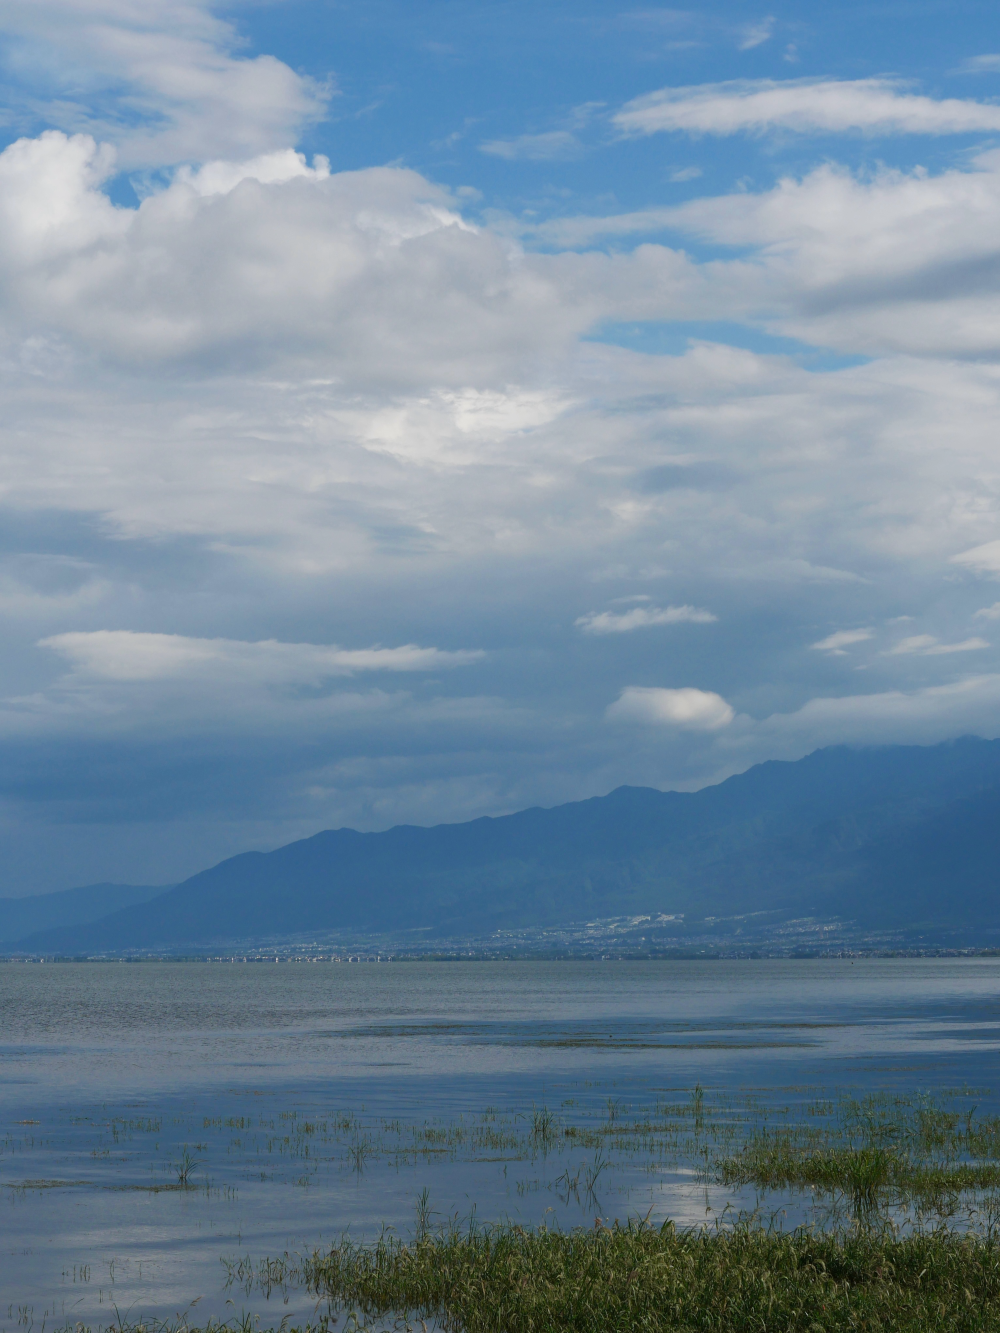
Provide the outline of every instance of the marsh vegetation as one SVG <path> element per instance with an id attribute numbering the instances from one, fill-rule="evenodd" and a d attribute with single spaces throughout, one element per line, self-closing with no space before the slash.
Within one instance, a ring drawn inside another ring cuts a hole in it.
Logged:
<path id="1" fill-rule="evenodd" d="M 406 1235 L 389 1229 L 369 1245 L 349 1239 L 310 1254 L 229 1263 L 230 1285 L 274 1293 L 305 1286 L 316 1299 L 317 1318 L 326 1326 L 345 1315 L 348 1327 L 436 1327 L 461 1333 L 602 1333 L 606 1330 L 933 1330 L 1000 1330 L 1000 1118 L 978 1115 L 974 1098 L 966 1089 L 937 1099 L 880 1094 L 860 1099 L 800 1099 L 780 1107 L 749 1098 L 718 1097 L 697 1086 L 685 1095 L 634 1111 L 614 1097 L 587 1119 L 536 1107 L 518 1116 L 489 1112 L 468 1123 L 409 1129 L 419 1151 L 453 1153 L 495 1150 L 507 1161 L 533 1162 L 540 1188 L 577 1201 L 590 1216 L 585 1226 L 482 1224 L 473 1216 L 436 1216 L 426 1185 L 416 1199 L 414 1221 Z M 672 1220 L 608 1216 L 601 1183 L 639 1161 L 651 1172 L 687 1169 L 704 1189 L 729 1191 L 730 1201 L 699 1226 L 677 1226 Z M 753 1206 L 740 1208 L 735 1200 L 750 1189 Z M 371 1137 L 371 1157 L 390 1145 Z"/>

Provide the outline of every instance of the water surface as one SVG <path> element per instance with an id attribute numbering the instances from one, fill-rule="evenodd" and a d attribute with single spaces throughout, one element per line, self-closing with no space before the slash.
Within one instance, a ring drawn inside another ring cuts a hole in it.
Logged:
<path id="1" fill-rule="evenodd" d="M 821 1095 L 886 1089 L 939 1095 L 962 1089 L 981 1110 L 994 1106 L 1000 1031 L 1000 959 L 834 960 L 332 964 L 274 963 L 7 964 L 0 967 L 0 1331 L 81 1320 L 109 1323 L 118 1311 L 172 1318 L 197 1301 L 191 1318 L 257 1311 L 266 1325 L 313 1310 L 302 1292 L 262 1294 L 225 1287 L 221 1258 L 239 1259 L 310 1248 L 343 1234 L 372 1235 L 384 1224 L 411 1230 L 421 1191 L 433 1218 L 578 1222 L 647 1214 L 697 1224 L 725 1207 L 726 1198 L 691 1172 L 645 1156 L 594 1163 L 564 1131 L 610 1113 L 626 1115 L 688 1097 L 697 1083 L 712 1097 L 740 1096 L 786 1111 Z M 545 1107 L 559 1135 L 523 1146 L 532 1115 Z M 590 1193 L 583 1186 L 596 1168 L 600 1179 Z"/>

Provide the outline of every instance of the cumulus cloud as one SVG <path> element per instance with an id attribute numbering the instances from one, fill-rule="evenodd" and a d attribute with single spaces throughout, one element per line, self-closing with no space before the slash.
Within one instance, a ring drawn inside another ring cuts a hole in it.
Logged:
<path id="1" fill-rule="evenodd" d="M 210 160 L 195 168 L 185 165 L 179 168 L 174 179 L 180 185 L 189 187 L 198 195 L 204 197 L 227 194 L 245 180 L 267 185 L 284 184 L 293 180 L 321 181 L 330 177 L 329 159 L 317 154 L 312 166 L 308 165 L 305 155 L 288 148 L 277 151 L 260 155 L 245 161 Z"/>
<path id="2" fill-rule="evenodd" d="M 976 618 L 995 619 L 1000 619 L 1000 602 L 994 602 L 991 606 L 979 609 L 974 614 Z"/>
<path id="3" fill-rule="evenodd" d="M 115 169 L 114 152 L 88 136 L 49 131 L 35 139 L 20 139 L 0 154 L 0 273 L 6 293 L 0 319 L 8 337 L 59 339 L 91 358 L 105 358 L 133 369 L 171 362 L 201 374 L 239 367 L 310 365 L 311 373 L 358 388 L 376 383 L 437 390 L 507 389 L 529 370 L 559 358 L 606 312 L 642 314 L 697 279 L 687 257 L 661 248 L 621 263 L 607 256 L 524 256 L 499 235 L 467 224 L 448 192 L 406 169 L 378 168 L 332 175 L 322 157 L 310 164 L 291 150 L 258 156 L 242 163 L 217 161 L 178 173 L 169 187 L 147 197 L 138 208 L 115 207 L 100 188 Z"/>
<path id="4" fill-rule="evenodd" d="M 661 608 L 638 606 L 624 612 L 590 612 L 573 622 L 586 633 L 598 635 L 629 632 L 643 628 L 680 623 L 692 623 L 703 624 L 716 622 L 717 617 L 709 611 L 688 605 Z"/>
<path id="5" fill-rule="evenodd" d="M 623 689 L 618 699 L 607 708 L 606 715 L 609 721 L 636 724 L 652 723 L 699 731 L 716 731 L 729 725 L 735 717 L 734 709 L 718 694 L 691 687 L 681 688 L 667 688 L 628 686 Z"/>
<path id="6" fill-rule="evenodd" d="M 31 5 L 2 0 L 0 14 L 8 49 L 8 94 L 17 112 L 24 97 L 17 80 L 22 68 L 48 73 L 48 89 L 31 88 L 31 100 L 42 109 L 49 124 L 65 129 L 88 130 L 119 147 L 119 163 L 125 168 L 154 167 L 217 157 L 238 157 L 288 147 L 304 126 L 324 116 L 331 91 L 268 54 L 249 57 L 239 53 L 240 37 L 233 25 L 214 15 L 210 3 L 118 0 L 34 0 Z"/>
<path id="7" fill-rule="evenodd" d="M 867 629 L 836 631 L 825 638 L 810 645 L 811 649 L 829 652 L 835 654 L 843 654 L 844 649 L 848 646 L 869 640 L 873 637 L 873 632 Z"/>
<path id="8" fill-rule="evenodd" d="M 519 279 L 497 239 L 472 232 L 450 206 L 446 194 L 410 171 L 386 169 L 330 177 L 324 159 L 311 167 L 290 151 L 254 159 L 245 164 L 212 162 L 195 172 L 181 172 L 169 188 L 144 200 L 138 209 L 115 208 L 98 187 L 113 169 L 113 155 L 86 136 L 67 137 L 53 130 L 34 140 L 20 140 L 0 154 L 0 213 L 6 225 L 0 268 L 7 271 L 7 328 L 18 317 L 133 365 L 167 359 L 210 360 L 216 367 L 236 356 L 245 365 L 257 355 L 332 353 L 368 378 L 373 367 L 407 375 L 406 362 L 423 361 L 422 374 L 454 379 L 447 362 L 459 360 L 462 385 L 476 375 L 476 322 L 481 324 L 478 353 L 494 358 L 505 320 L 520 329 L 538 293 Z"/>
<path id="9" fill-rule="evenodd" d="M 906 91 L 906 85 L 892 80 L 874 78 L 859 80 L 806 79 L 780 82 L 771 80 L 739 81 L 661 89 L 630 101 L 612 117 L 615 124 L 626 134 L 647 134 L 670 131 L 703 134 L 761 133 L 776 129 L 805 133 L 931 134 L 936 136 L 1000 130 L 1000 106 L 961 99 L 934 99 Z"/>

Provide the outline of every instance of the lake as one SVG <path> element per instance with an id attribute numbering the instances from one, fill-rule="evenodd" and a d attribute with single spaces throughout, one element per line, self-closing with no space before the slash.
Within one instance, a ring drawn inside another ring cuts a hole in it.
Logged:
<path id="1" fill-rule="evenodd" d="M 700 1176 L 686 1141 L 674 1155 L 639 1132 L 594 1150 L 587 1127 L 638 1126 L 643 1118 L 683 1115 L 703 1097 L 721 1133 L 738 1133 L 749 1112 L 774 1119 L 815 1112 L 823 1099 L 879 1093 L 944 1098 L 978 1113 L 1000 1114 L 1000 958 L 561 962 L 239 963 L 8 963 L 0 971 L 0 1332 L 151 1316 L 199 1321 L 256 1312 L 264 1327 L 314 1312 L 308 1293 L 241 1280 L 265 1257 L 305 1251 L 341 1236 L 371 1237 L 387 1224 L 405 1235 L 417 1224 L 509 1220 L 570 1225 L 643 1215 L 694 1226 L 763 1201 L 751 1191 L 728 1191 Z M 813 1199 L 762 1200 L 791 1224 L 810 1218 Z"/>

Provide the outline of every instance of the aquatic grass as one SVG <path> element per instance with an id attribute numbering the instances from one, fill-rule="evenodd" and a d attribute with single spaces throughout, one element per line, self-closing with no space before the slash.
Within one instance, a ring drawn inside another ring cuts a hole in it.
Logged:
<path id="1" fill-rule="evenodd" d="M 192 1188 L 191 1174 L 196 1167 L 202 1164 L 200 1160 L 195 1158 L 185 1144 L 179 1162 L 174 1163 L 172 1168 L 176 1174 L 178 1186 L 182 1188 Z"/>
<path id="2" fill-rule="evenodd" d="M 372 1154 L 372 1145 L 369 1139 L 360 1135 L 349 1145 L 348 1152 L 349 1158 L 353 1165 L 355 1172 L 360 1175 L 364 1170 L 366 1161 Z"/>
<path id="3" fill-rule="evenodd" d="M 991 1332 L 1000 1329 L 1000 1250 L 995 1243 L 939 1232 L 903 1237 L 854 1230 L 837 1236 L 777 1233 L 751 1218 L 728 1230 L 681 1231 L 669 1223 L 656 1230 L 641 1223 L 566 1232 L 509 1226 L 421 1236 L 409 1243 L 387 1235 L 369 1247 L 347 1241 L 304 1262 L 302 1276 L 315 1295 L 329 1299 L 333 1312 L 356 1310 L 369 1319 L 435 1319 L 453 1333 L 632 1333 L 683 1330 L 726 1333 L 866 1330 L 870 1333 Z"/>
<path id="4" fill-rule="evenodd" d="M 533 1108 L 531 1115 L 531 1136 L 537 1141 L 546 1143 L 554 1137 L 556 1122 L 555 1115 L 544 1106 L 540 1108 Z"/>
<path id="5" fill-rule="evenodd" d="M 881 1207 L 904 1208 L 914 1203 L 923 1214 L 936 1208 L 942 1217 L 954 1216 L 958 1197 L 1000 1186 L 999 1142 L 993 1120 L 980 1125 L 975 1119 L 973 1106 L 964 1115 L 926 1100 L 876 1094 L 862 1101 L 844 1099 L 835 1109 L 827 1127 L 810 1126 L 801 1122 L 750 1131 L 736 1155 L 718 1158 L 708 1169 L 719 1183 L 731 1187 L 753 1185 L 766 1190 L 815 1189 L 844 1194 L 858 1214 Z"/>

